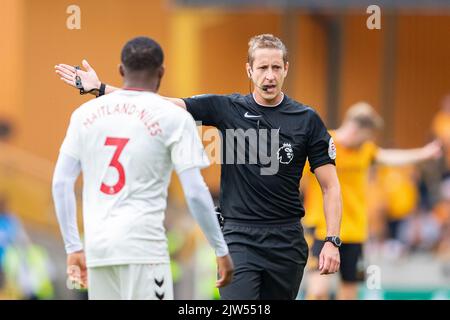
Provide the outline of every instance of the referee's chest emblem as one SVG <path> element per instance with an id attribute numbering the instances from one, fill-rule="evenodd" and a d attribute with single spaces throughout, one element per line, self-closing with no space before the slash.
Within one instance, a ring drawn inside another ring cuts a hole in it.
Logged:
<path id="1" fill-rule="evenodd" d="M 289 164 L 292 160 L 294 157 L 294 153 L 291 144 L 287 143 L 283 143 L 282 147 L 277 151 L 277 158 L 281 164 Z"/>

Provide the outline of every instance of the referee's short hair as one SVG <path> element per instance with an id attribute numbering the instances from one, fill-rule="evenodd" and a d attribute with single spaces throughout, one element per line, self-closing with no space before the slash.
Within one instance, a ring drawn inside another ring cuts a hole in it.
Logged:
<path id="1" fill-rule="evenodd" d="M 384 122 L 380 115 L 376 112 L 372 106 L 366 102 L 358 102 L 351 106 L 347 111 L 345 117 L 345 122 L 352 122 L 356 123 L 359 127 L 363 128 L 372 129 L 380 129 L 384 126 Z"/>
<path id="2" fill-rule="evenodd" d="M 137 37 L 127 42 L 123 48 L 121 54 L 121 61 L 124 67 L 129 71 L 147 71 L 153 75 L 163 64 L 164 56 L 161 46 L 154 40 L 147 37 Z"/>
<path id="3" fill-rule="evenodd" d="M 248 54 L 248 62 L 251 67 L 254 60 L 254 51 L 258 49 L 270 48 L 274 49 L 278 49 L 282 51 L 283 55 L 283 60 L 285 64 L 288 62 L 288 55 L 287 48 L 279 38 L 271 34 L 261 34 L 255 36 L 251 38 L 248 44 L 249 45 Z"/>

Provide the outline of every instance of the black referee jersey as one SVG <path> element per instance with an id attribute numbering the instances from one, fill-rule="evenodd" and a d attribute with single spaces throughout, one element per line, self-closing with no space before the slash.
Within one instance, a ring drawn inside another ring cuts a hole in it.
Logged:
<path id="1" fill-rule="evenodd" d="M 196 121 L 204 125 L 216 127 L 221 132 L 222 142 L 221 146 L 222 156 L 220 194 L 220 203 L 222 214 L 226 220 L 227 218 L 245 221 L 280 221 L 304 217 L 304 208 L 300 198 L 299 185 L 305 163 L 308 158 L 313 172 L 317 167 L 327 164 L 335 164 L 335 151 L 332 139 L 319 116 L 312 108 L 297 102 L 285 95 L 279 106 L 267 107 L 257 104 L 251 94 L 245 96 L 238 94 L 230 95 L 202 95 L 184 99 L 188 110 Z"/>

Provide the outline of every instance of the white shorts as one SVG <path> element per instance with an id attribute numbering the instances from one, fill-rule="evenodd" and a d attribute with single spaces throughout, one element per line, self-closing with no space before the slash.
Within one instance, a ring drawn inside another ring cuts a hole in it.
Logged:
<path id="1" fill-rule="evenodd" d="M 88 268 L 88 295 L 90 300 L 173 300 L 173 283 L 169 264 L 132 264 L 128 265 L 119 265 Z"/>

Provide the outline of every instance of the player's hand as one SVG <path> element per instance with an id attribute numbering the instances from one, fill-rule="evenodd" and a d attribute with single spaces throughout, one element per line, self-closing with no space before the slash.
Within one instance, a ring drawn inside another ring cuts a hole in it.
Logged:
<path id="1" fill-rule="evenodd" d="M 229 284 L 232 280 L 234 270 L 234 266 L 230 255 L 228 254 L 222 257 L 217 257 L 218 273 L 220 278 L 216 281 L 216 287 L 218 288 L 223 287 Z"/>
<path id="2" fill-rule="evenodd" d="M 320 254 L 319 259 L 319 268 L 320 274 L 330 274 L 335 273 L 339 270 L 340 262 L 340 258 L 339 249 L 335 246 L 330 241 L 325 242 Z"/>
<path id="3" fill-rule="evenodd" d="M 86 71 L 81 70 L 77 70 L 77 75 L 81 78 L 82 85 L 85 91 L 89 91 L 93 89 L 99 89 L 101 84 L 101 83 L 95 71 L 89 64 L 86 60 L 82 60 L 82 64 Z M 69 85 L 76 88 L 75 79 L 75 67 L 70 65 L 64 64 L 59 64 L 55 66 L 55 71 L 60 77 L 60 79 Z"/>
<path id="4" fill-rule="evenodd" d="M 80 284 L 81 288 L 87 288 L 87 274 L 86 261 L 84 251 L 79 251 L 67 255 L 67 274 L 70 280 Z"/>
<path id="5" fill-rule="evenodd" d="M 424 159 L 428 160 L 429 159 L 434 159 L 434 160 L 438 159 L 443 156 L 442 143 L 438 140 L 434 140 L 423 147 L 422 150 Z"/>

